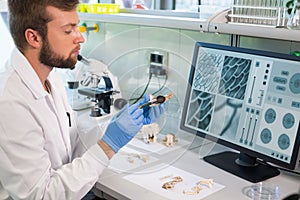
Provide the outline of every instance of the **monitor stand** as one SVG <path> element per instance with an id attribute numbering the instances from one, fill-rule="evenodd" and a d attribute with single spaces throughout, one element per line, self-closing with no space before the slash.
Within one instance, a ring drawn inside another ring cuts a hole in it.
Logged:
<path id="1" fill-rule="evenodd" d="M 227 152 L 223 152 L 216 154 L 207 156 L 203 158 L 205 161 L 220 168 L 237 176 L 244 179 L 254 183 L 260 182 L 278 175 L 281 174 L 279 170 L 269 165 L 267 165 L 261 164 L 256 162 L 256 158 L 255 158 L 243 153 L 238 153 L 226 151 Z"/>

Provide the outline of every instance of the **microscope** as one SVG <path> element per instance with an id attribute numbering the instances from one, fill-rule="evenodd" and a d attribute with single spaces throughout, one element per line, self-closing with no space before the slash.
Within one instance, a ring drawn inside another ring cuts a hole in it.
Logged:
<path id="1" fill-rule="evenodd" d="M 78 93 L 82 95 L 87 97 L 93 104 L 91 110 L 90 116 L 95 117 L 101 117 L 104 113 L 109 114 L 111 111 L 111 107 L 113 104 L 113 95 L 121 93 L 119 91 L 114 89 L 112 79 L 111 81 L 112 75 L 108 70 L 106 66 L 102 62 L 95 60 L 91 59 L 87 59 L 80 55 L 78 55 L 78 61 L 81 61 L 85 65 L 85 69 L 80 81 L 78 85 L 80 85 L 78 89 Z"/>
<path id="2" fill-rule="evenodd" d="M 86 77 L 86 79 L 81 81 L 81 85 L 86 86 L 85 88 L 78 89 L 78 93 L 82 95 L 84 95 L 91 99 L 91 101 L 95 103 L 93 107 L 91 109 L 91 114 L 89 114 L 93 117 L 97 117 L 102 116 L 101 110 L 102 112 L 102 109 L 105 113 L 109 114 L 111 105 L 113 105 L 113 95 L 119 93 L 119 91 L 113 89 L 112 83 L 109 77 L 104 75 L 103 76 L 99 76 L 94 74 L 90 74 L 90 75 Z M 106 86 L 97 85 L 101 82 L 101 81 L 102 78 Z M 91 82 L 92 87 L 88 86 Z"/>

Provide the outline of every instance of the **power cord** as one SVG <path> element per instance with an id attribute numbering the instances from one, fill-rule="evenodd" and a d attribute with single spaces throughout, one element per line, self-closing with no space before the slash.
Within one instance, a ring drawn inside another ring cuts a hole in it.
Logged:
<path id="1" fill-rule="evenodd" d="M 152 73 L 150 73 L 149 76 L 148 81 L 144 89 L 144 90 L 140 96 L 136 98 L 132 98 L 128 100 L 131 101 L 136 100 L 131 104 L 134 104 L 138 102 L 145 94 L 149 86 L 150 82 L 152 78 Z"/>
<path id="2" fill-rule="evenodd" d="M 154 95 L 161 91 L 165 86 L 168 78 L 167 75 L 166 73 L 163 85 L 156 91 L 152 93 Z"/>
<path id="3" fill-rule="evenodd" d="M 149 75 L 148 81 L 143 91 L 139 97 L 135 98 L 132 98 L 128 100 L 131 101 L 135 101 L 131 104 L 137 103 L 145 94 L 148 88 L 152 78 L 154 74 L 156 74 L 158 73 L 151 71 L 153 70 L 150 70 Z M 166 72 L 164 70 L 163 74 L 159 74 L 160 75 L 164 75 L 165 77 L 163 85 L 156 91 L 152 93 L 153 95 L 159 92 L 165 87 L 168 77 Z"/>

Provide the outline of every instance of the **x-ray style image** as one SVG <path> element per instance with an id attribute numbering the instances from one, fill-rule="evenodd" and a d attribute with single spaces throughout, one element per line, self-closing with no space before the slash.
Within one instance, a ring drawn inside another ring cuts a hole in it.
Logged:
<path id="1" fill-rule="evenodd" d="M 250 59 L 239 58 L 230 56 L 223 56 L 220 54 L 211 54 L 207 52 L 199 52 L 198 62 L 195 71 L 193 88 L 191 98 L 191 103 L 188 115 L 188 122 L 191 126 L 195 126 L 199 129 L 207 131 L 225 138 L 234 139 L 237 131 L 240 112 L 243 104 L 242 101 L 245 96 L 245 92 L 250 70 L 251 63 Z"/>
<path id="2" fill-rule="evenodd" d="M 299 63 L 287 59 L 283 56 L 278 58 L 273 55 L 242 49 L 234 50 L 222 45 L 213 45 L 197 43 L 192 64 L 186 101 L 182 127 L 191 132 L 204 136 L 209 136 L 215 139 L 219 139 L 269 156 L 284 162 L 291 162 L 294 145 L 297 144 L 297 134 L 299 125 L 300 113 L 300 98 L 297 96 L 300 92 L 299 81 L 300 83 Z"/>

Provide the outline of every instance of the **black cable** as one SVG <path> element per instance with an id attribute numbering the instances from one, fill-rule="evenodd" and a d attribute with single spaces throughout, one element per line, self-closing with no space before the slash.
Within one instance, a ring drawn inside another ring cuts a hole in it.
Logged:
<path id="1" fill-rule="evenodd" d="M 165 87 L 167 80 L 167 75 L 166 73 L 164 83 L 163 84 L 157 91 L 153 92 L 153 95 L 159 92 Z"/>
<path id="2" fill-rule="evenodd" d="M 128 100 L 131 101 L 135 100 L 133 103 L 133 104 L 139 101 L 145 94 L 149 86 L 150 82 L 152 78 L 152 73 L 150 73 L 148 81 L 144 90 L 140 96 L 136 98 L 132 98 Z M 165 77 L 163 85 L 156 91 L 152 93 L 154 95 L 159 92 L 165 87 L 165 86 L 168 78 L 166 73 L 165 76 Z"/>
<path id="3" fill-rule="evenodd" d="M 136 103 L 143 97 L 147 90 L 149 86 L 150 82 L 152 78 L 152 73 L 150 73 L 148 81 L 144 90 L 140 96 L 136 98 L 132 98 L 128 100 L 131 101 L 135 100 L 133 103 L 133 104 Z"/>

